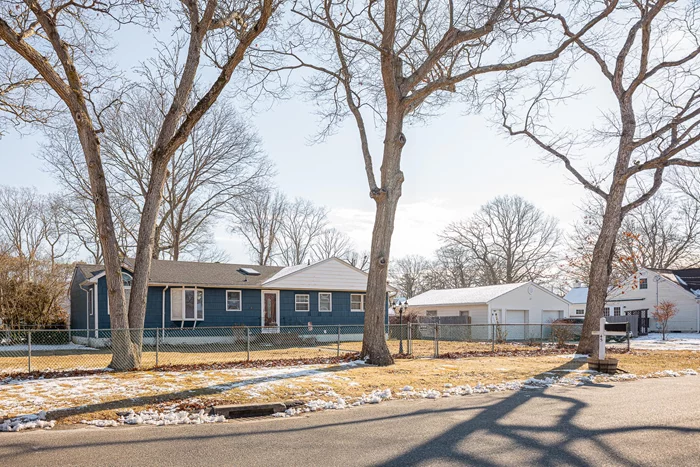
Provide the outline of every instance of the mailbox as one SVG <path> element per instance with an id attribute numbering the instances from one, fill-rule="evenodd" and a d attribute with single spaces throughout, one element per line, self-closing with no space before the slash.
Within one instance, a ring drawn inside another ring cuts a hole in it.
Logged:
<path id="1" fill-rule="evenodd" d="M 606 323 L 605 326 L 605 331 L 619 332 L 623 332 L 623 333 L 627 331 L 627 322 L 620 322 L 618 323 Z"/>

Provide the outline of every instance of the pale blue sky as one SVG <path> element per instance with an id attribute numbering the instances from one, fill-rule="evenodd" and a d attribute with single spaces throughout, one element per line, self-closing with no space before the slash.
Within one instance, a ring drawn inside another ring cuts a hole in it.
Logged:
<path id="1" fill-rule="evenodd" d="M 523 142 L 507 138 L 481 116 L 465 115 L 463 104 L 455 103 L 441 116 L 432 119 L 421 126 L 407 128 L 403 160 L 405 179 L 392 250 L 393 255 L 419 254 L 430 256 L 439 245 L 437 234 L 451 221 L 468 217 L 479 206 L 495 196 L 503 194 L 519 194 L 549 214 L 559 218 L 564 228 L 578 216 L 575 206 L 582 198 L 585 190 L 572 182 L 561 164 L 548 165 L 540 161 L 542 154 Z M 323 144 L 308 145 L 308 138 L 316 133 L 318 124 L 312 105 L 298 98 L 274 104 L 271 110 L 257 112 L 251 119 L 261 137 L 264 149 L 276 166 L 278 186 L 290 197 L 301 196 L 328 207 L 332 225 L 349 234 L 359 250 L 369 249 L 374 210 L 372 202 L 367 195 L 368 190 L 356 130 L 349 122 Z M 0 184 L 34 186 L 43 193 L 58 189 L 36 155 L 39 149 L 39 138 L 31 134 L 23 137 L 11 131 L 0 142 Z M 143 44 L 150 41 L 148 36 L 127 30 L 115 35 L 118 45 L 113 55 L 123 69 L 131 69 L 145 57 Z M 217 242 L 229 253 L 231 261 L 247 261 L 247 254 L 243 243 L 226 232 L 223 225 L 217 231 Z M 372 139 L 375 155 L 380 155 L 380 140 L 375 133 Z"/>

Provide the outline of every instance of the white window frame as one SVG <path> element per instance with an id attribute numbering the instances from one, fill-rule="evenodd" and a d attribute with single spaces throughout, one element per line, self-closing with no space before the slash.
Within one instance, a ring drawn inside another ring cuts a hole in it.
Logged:
<path id="1" fill-rule="evenodd" d="M 642 290 L 647 290 L 648 288 L 648 279 L 646 278 L 640 278 L 639 281 L 639 289 Z M 642 283 L 644 280 L 644 285 L 642 288 Z"/>
<path id="2" fill-rule="evenodd" d="M 242 291 L 240 290 L 226 290 L 226 294 L 225 298 L 226 302 L 226 311 L 238 312 L 242 311 Z M 228 297 L 229 293 L 238 293 L 238 299 L 239 305 L 237 309 L 231 308 L 229 308 L 229 301 Z"/>
<path id="3" fill-rule="evenodd" d="M 613 315 L 611 316 L 621 316 L 622 311 L 622 307 L 613 307 Z"/>
<path id="4" fill-rule="evenodd" d="M 603 317 L 607 317 L 611 316 L 610 313 L 610 307 L 604 307 Z"/>
<path id="5" fill-rule="evenodd" d="M 310 294 L 295 294 L 295 312 L 300 312 L 307 313 L 311 311 L 310 308 Z M 305 310 L 299 310 L 297 306 L 301 304 L 305 304 L 307 309 Z M 306 297 L 306 302 L 299 302 L 298 299 L 300 297 Z"/>
<path id="6" fill-rule="evenodd" d="M 172 302 L 171 305 L 171 321 L 183 321 L 189 322 L 204 321 L 205 317 L 204 296 L 204 289 L 195 287 L 181 287 L 183 288 L 171 289 L 172 290 L 179 290 L 181 294 L 182 310 L 182 320 L 177 319 L 173 320 L 172 317 Z M 194 318 L 187 318 L 186 313 L 186 302 L 185 297 L 187 291 L 191 291 L 195 294 L 194 313 Z M 200 318 L 198 317 L 197 308 L 197 294 L 201 291 L 202 297 L 202 317 Z"/>
<path id="7" fill-rule="evenodd" d="M 354 293 L 350 294 L 350 311 L 353 312 L 365 312 L 365 302 L 366 294 L 357 293 Z M 360 304 L 361 308 L 359 309 L 353 309 L 353 296 L 360 296 Z"/>
<path id="8" fill-rule="evenodd" d="M 330 292 L 319 292 L 318 295 L 318 311 L 324 313 L 328 312 L 332 312 L 332 293 Z M 326 310 L 321 309 L 321 296 L 323 295 L 327 295 L 328 297 L 328 307 L 330 307 Z"/>

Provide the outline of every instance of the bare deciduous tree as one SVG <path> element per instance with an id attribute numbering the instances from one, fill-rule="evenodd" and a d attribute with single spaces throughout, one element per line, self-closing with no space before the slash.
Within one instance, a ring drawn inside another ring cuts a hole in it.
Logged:
<path id="1" fill-rule="evenodd" d="M 477 91 L 476 79 L 489 73 L 516 69 L 557 57 L 574 40 L 554 33 L 552 29 L 560 23 L 552 14 L 552 6 L 544 4 L 526 5 L 505 0 L 482 2 L 468 0 L 436 3 L 423 0 L 412 2 L 393 0 L 366 3 L 296 0 L 292 11 L 300 18 L 301 32 L 289 34 L 284 43 L 289 47 L 278 51 L 290 59 L 289 68 L 305 67 L 316 72 L 310 83 L 310 93 L 319 104 L 321 116 L 329 123 L 319 136 L 327 136 L 345 117 L 351 117 L 358 129 L 370 197 L 375 203 L 376 211 L 371 247 L 362 354 L 375 364 L 388 365 L 393 363 L 384 335 L 384 309 L 391 243 L 396 213 L 404 179 L 401 169 L 401 157 L 407 141 L 403 130 L 407 119 L 426 117 L 435 109 L 446 103 L 459 87 L 469 96 Z M 576 23 L 581 25 L 574 38 L 584 33 L 615 7 L 612 1 L 601 12 L 587 13 Z M 547 43 L 544 52 L 523 56 L 523 45 L 513 46 L 519 38 L 531 39 L 542 32 L 538 48 Z M 368 116 L 380 124 L 382 146 L 372 149 L 366 122 Z M 375 172 L 375 159 L 380 152 L 379 178 Z M 270 72 L 282 68 L 269 66 Z"/>
<path id="2" fill-rule="evenodd" d="M 424 292 L 430 288 L 428 285 L 428 277 L 432 268 L 431 262 L 425 257 L 418 255 L 409 255 L 404 257 L 392 260 L 389 270 L 389 277 L 391 285 L 398 289 L 399 293 L 405 298 L 409 299 Z"/>
<path id="3" fill-rule="evenodd" d="M 0 188 L 0 236 L 6 244 L 10 246 L 12 255 L 32 261 L 38 258 L 45 236 L 45 227 L 42 221 L 42 212 L 44 208 L 44 200 L 36 189 L 23 187 L 18 188 L 4 186 Z"/>
<path id="4" fill-rule="evenodd" d="M 24 63 L 15 53 L 0 45 L 0 138 L 3 134 L 3 127 L 7 124 L 19 125 L 25 123 L 46 123 L 55 114 L 56 110 L 47 96 L 48 92 L 40 75 Z"/>
<path id="5" fill-rule="evenodd" d="M 511 135 L 527 138 L 554 160 L 561 162 L 578 183 L 602 199 L 605 205 L 600 231 L 592 253 L 586 316 L 578 349 L 578 353 L 595 354 L 597 338 L 591 334 L 598 327 L 608 289 L 616 241 L 624 217 L 650 199 L 661 188 L 666 168 L 673 166 L 697 167 L 700 163 L 693 156 L 693 147 L 700 139 L 700 48 L 694 9 L 674 1 L 632 1 L 620 3 L 613 14 L 585 37 L 578 37 L 565 26 L 566 33 L 575 43 L 573 58 L 528 77 L 518 76 L 501 84 L 498 100 L 503 125 Z M 603 126 L 591 132 L 560 130 L 553 114 L 556 107 L 568 97 L 581 95 L 582 90 L 568 79 L 568 74 L 588 59 L 614 101 L 603 113 Z M 587 168 L 577 167 L 577 159 L 585 154 L 591 162 Z M 608 158 L 603 161 L 593 159 L 601 150 L 608 151 Z M 513 98 L 510 85 L 518 88 L 522 98 Z M 529 94 L 522 91 L 525 82 L 532 86 Z"/>
<path id="6" fill-rule="evenodd" d="M 327 228 L 321 232 L 312 247 L 312 260 L 316 262 L 334 257 L 346 260 L 350 255 L 352 251 L 352 242 L 346 234 L 334 228 Z"/>
<path id="7" fill-rule="evenodd" d="M 184 58 L 171 93 L 164 96 L 169 102 L 150 155 L 151 172 L 140 220 L 129 305 L 127 311 L 121 272 L 121 263 L 101 154 L 100 141 L 103 109 L 97 110 L 98 95 L 110 82 L 109 69 L 100 62 L 100 51 L 107 50 L 106 35 L 111 25 L 133 22 L 154 6 L 147 2 L 133 1 L 102 3 L 74 1 L 42 3 L 38 0 L 26 0 L 0 12 L 0 46 L 10 48 L 38 73 L 70 112 L 86 162 L 106 272 L 112 334 L 113 357 L 111 366 L 118 369 L 138 368 L 141 360 L 142 333 L 124 331 L 143 328 L 149 275 L 157 220 L 170 160 L 187 139 L 195 126 L 218 98 L 245 56 L 248 49 L 266 28 L 276 6 L 272 0 L 251 1 L 232 4 L 209 0 L 201 2 L 187 0 L 171 10 L 180 26 L 176 31 L 184 36 L 177 53 Z M 193 95 L 195 84 L 204 67 L 203 58 L 208 60 L 208 66 L 214 69 L 215 78 L 199 97 Z"/>
<path id="8" fill-rule="evenodd" d="M 462 247 L 475 263 L 480 277 L 479 282 L 483 285 L 489 285 L 530 281 L 540 281 L 550 274 L 557 259 L 556 249 L 560 236 L 556 219 L 548 216 L 520 196 L 500 196 L 485 204 L 470 219 L 450 224 L 443 233 L 442 237 L 447 246 Z"/>
<path id="9" fill-rule="evenodd" d="M 700 205 L 684 196 L 673 196 L 663 193 L 659 193 L 637 209 L 631 212 L 623 221 L 616 240 L 611 268 L 610 285 L 618 285 L 642 267 L 666 269 L 692 267 L 700 263 Z M 574 231 L 567 240 L 569 251 L 566 257 L 565 273 L 575 280 L 586 283 L 590 274 L 590 268 L 594 246 L 600 232 L 604 206 L 599 199 L 595 198 L 584 208 L 584 219 L 574 224 Z"/>
<path id="10" fill-rule="evenodd" d="M 41 219 L 43 234 L 43 240 L 46 246 L 47 253 L 49 262 L 52 268 L 56 266 L 57 260 L 62 259 L 73 250 L 69 227 L 67 219 L 69 214 L 65 200 L 59 195 L 50 195 L 45 197 L 42 208 L 39 214 Z"/>
<path id="11" fill-rule="evenodd" d="M 161 211 L 156 226 L 153 257 L 178 260 L 183 253 L 193 257 L 212 248 L 211 226 L 216 215 L 223 215 L 224 208 L 243 195 L 255 190 L 261 181 L 269 175 L 270 165 L 260 151 L 258 138 L 230 105 L 224 102 L 217 102 L 193 129 L 186 141 L 171 159 L 165 184 Z M 144 205 L 151 166 L 149 155 L 163 116 L 167 109 L 159 107 L 159 95 L 167 84 L 159 82 L 153 84 L 148 92 L 138 93 L 120 106 L 118 112 L 108 112 L 103 145 L 106 170 L 113 193 L 131 204 L 133 210 L 140 213 Z"/>
<path id="12" fill-rule="evenodd" d="M 230 230 L 244 237 L 250 251 L 250 259 L 261 265 L 270 265 L 275 263 L 275 257 L 277 241 L 287 204 L 284 194 L 267 187 L 259 189 L 240 199 L 231 205 L 231 211 L 235 220 Z"/>
<path id="13" fill-rule="evenodd" d="M 623 235 L 615 245 L 618 249 L 635 260 L 633 267 L 636 271 L 640 266 L 663 269 L 689 267 L 697 265 L 700 260 L 700 204 L 683 197 L 671 197 L 667 195 L 658 194 L 647 202 L 627 215 L 623 221 L 621 231 L 632 235 Z"/>
<path id="14" fill-rule="evenodd" d="M 314 246 L 321 237 L 327 225 L 327 209 L 321 206 L 317 206 L 310 201 L 297 197 L 293 202 L 288 203 L 283 213 L 281 226 L 276 239 L 278 251 L 278 262 L 284 265 L 298 265 L 311 260 Z"/>
<path id="15" fill-rule="evenodd" d="M 68 318 L 65 308 L 66 295 L 72 266 L 65 264 L 53 264 L 46 260 L 31 260 L 25 257 L 0 254 L 0 318 L 3 323 L 3 327 L 10 329 L 18 329 L 35 328 L 44 329 L 57 325 L 62 326 L 66 324 Z"/>
<path id="16" fill-rule="evenodd" d="M 430 288 L 444 289 L 459 288 L 464 288 L 482 285 L 479 281 L 478 266 L 474 259 L 465 248 L 457 244 L 450 244 L 441 246 L 435 253 L 436 256 L 430 278 Z"/>
<path id="17" fill-rule="evenodd" d="M 357 251 L 350 251 L 344 259 L 347 262 L 351 265 L 363 271 L 368 272 L 369 268 L 369 251 L 363 251 L 361 252 Z"/>

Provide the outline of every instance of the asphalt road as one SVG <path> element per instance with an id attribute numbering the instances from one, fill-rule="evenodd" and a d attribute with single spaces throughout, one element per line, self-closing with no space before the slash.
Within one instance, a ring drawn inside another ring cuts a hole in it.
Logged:
<path id="1" fill-rule="evenodd" d="M 572 388 L 558 388 L 418 401 L 393 401 L 341 411 L 328 411 L 295 418 L 231 422 L 226 424 L 191 426 L 57 429 L 46 431 L 0 434 L 0 465 L 80 465 L 91 466 L 114 465 L 239 465 L 244 466 L 275 465 L 293 466 L 406 465 L 663 465 L 667 466 L 700 465 L 700 377 L 680 377 Z"/>

